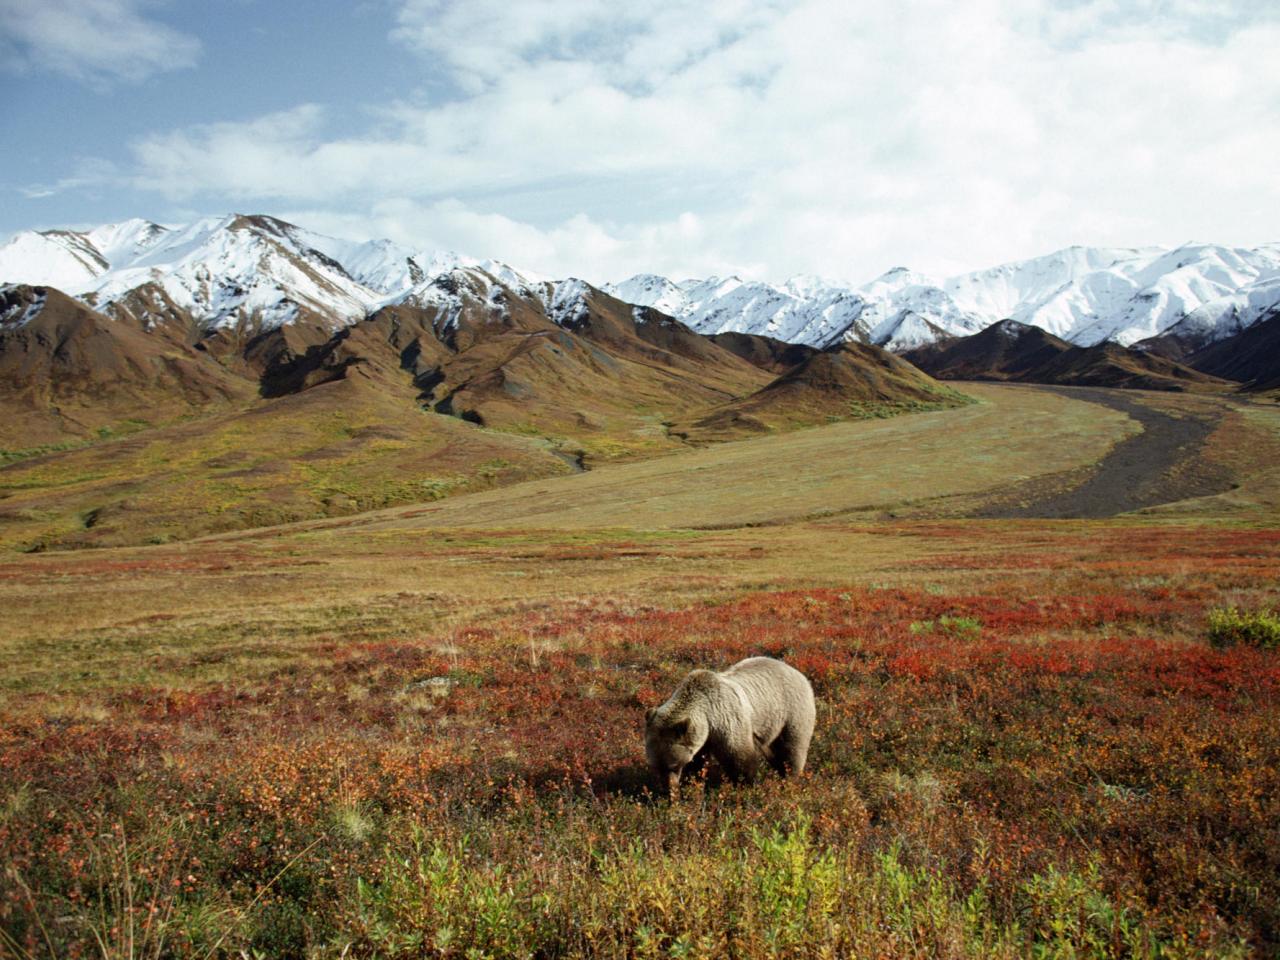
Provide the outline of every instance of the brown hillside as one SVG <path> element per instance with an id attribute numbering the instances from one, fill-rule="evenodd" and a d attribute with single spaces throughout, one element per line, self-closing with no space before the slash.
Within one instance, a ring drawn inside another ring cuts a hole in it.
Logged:
<path id="1" fill-rule="evenodd" d="M 967 337 L 952 338 L 906 351 L 901 356 L 934 377 L 962 380 L 1019 380 L 1071 349 L 1069 343 L 1037 327 L 1012 320 L 1004 320 L 989 326 L 978 333 Z"/>
<path id="2" fill-rule="evenodd" d="M 252 383 L 230 372 L 199 351 L 164 333 L 149 333 L 132 324 L 112 320 L 50 287 L 13 286 L 0 291 L 0 399 L 6 416 L 0 419 L 0 445 L 8 449 L 24 449 L 98 435 L 127 421 L 157 423 L 232 401 L 244 401 L 255 392 Z"/>
<path id="3" fill-rule="evenodd" d="M 727 395 L 741 395 L 748 384 L 748 390 L 767 381 L 754 365 L 707 337 L 696 333 L 670 316 L 646 307 L 634 307 L 589 286 L 582 304 L 583 309 L 572 319 L 564 322 L 564 327 L 624 358 L 665 371 L 692 375 L 698 382 Z"/>
<path id="4" fill-rule="evenodd" d="M 887 416 L 908 411 L 954 406 L 969 402 L 963 395 L 943 385 L 904 360 L 876 346 L 852 341 L 818 352 L 750 396 L 721 405 L 699 419 L 672 427 L 672 432 L 693 442 L 707 442 L 795 427 L 806 426 L 843 419 Z"/>
<path id="5" fill-rule="evenodd" d="M 1244 383 L 1247 390 L 1268 391 L 1280 388 L 1280 311 L 1276 311 L 1236 334 L 1198 350 L 1187 359 L 1187 364 L 1206 374 Z"/>
<path id="6" fill-rule="evenodd" d="M 817 348 L 802 344 L 794 344 L 764 336 L 733 332 L 726 332 L 709 336 L 711 341 L 743 358 L 753 365 L 775 374 L 783 374 L 820 352 Z"/>
<path id="7" fill-rule="evenodd" d="M 932 375 L 945 380 L 1000 380 L 1018 382 L 1175 391 L 1217 391 L 1230 389 L 1230 384 L 1162 356 L 1108 342 L 1089 347 L 1077 347 L 1035 326 L 1004 319 L 969 337 L 954 338 L 904 352 L 902 356 Z"/>
<path id="8" fill-rule="evenodd" d="M 1074 347 L 1020 379 L 1024 381 L 1063 385 L 1096 386 L 1153 390 L 1212 392 L 1230 390 L 1233 384 L 1197 371 L 1173 361 L 1108 342 L 1089 347 Z"/>
<path id="9" fill-rule="evenodd" d="M 753 392 L 769 382 L 768 374 L 659 312 L 636 308 L 589 288 L 575 314 L 560 327 L 549 318 L 539 300 L 503 290 L 481 296 L 482 288 L 467 290 L 476 277 L 463 272 L 441 279 L 463 296 L 461 306 L 446 312 L 440 307 L 392 307 L 337 333 L 321 344 L 290 351 L 263 373 L 263 395 L 279 396 L 352 375 L 386 384 L 412 385 L 419 401 L 433 410 L 499 430 L 556 438 L 563 450 L 594 461 L 657 452 L 679 445 L 664 432 L 662 422 Z"/>
<path id="10" fill-rule="evenodd" d="M 416 397 L 429 388 L 436 370 L 453 354 L 437 335 L 434 324 L 439 320 L 438 311 L 409 306 L 390 306 L 382 309 L 371 318 L 338 331 L 319 343 L 302 343 L 302 350 L 280 350 L 262 372 L 261 391 L 265 397 L 283 396 L 346 377 L 355 371 L 364 379 L 377 382 L 393 392 L 403 392 Z"/>

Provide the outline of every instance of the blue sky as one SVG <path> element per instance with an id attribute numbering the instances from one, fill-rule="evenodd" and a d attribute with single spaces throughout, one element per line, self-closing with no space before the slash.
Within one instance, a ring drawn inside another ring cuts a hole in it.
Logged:
<path id="1" fill-rule="evenodd" d="M 1067 245 L 1174 245 L 1191 239 L 1245 245 L 1279 240 L 1280 26 L 1271 0 L 1007 0 L 860 2 L 853 0 L 390 0 L 302 3 L 285 0 L 0 0 L 0 116 L 8 137 L 0 162 L 0 231 L 95 224 L 139 215 L 169 223 L 231 211 L 272 213 L 324 232 L 355 238 L 385 236 L 419 247 L 454 249 L 554 275 L 606 281 L 646 270 L 680 276 L 731 273 L 773 279 L 808 272 L 862 282 L 897 264 L 940 275 L 1034 255 Z"/>

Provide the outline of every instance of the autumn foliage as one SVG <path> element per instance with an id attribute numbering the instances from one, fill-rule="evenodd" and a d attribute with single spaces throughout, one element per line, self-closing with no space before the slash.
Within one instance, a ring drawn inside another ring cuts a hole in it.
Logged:
<path id="1" fill-rule="evenodd" d="M 1206 617 L 1230 593 L 1275 591 L 1280 538 L 1242 530 L 1191 545 L 1171 537 L 1158 554 L 1136 538 L 1130 554 L 1097 557 L 1090 576 L 1018 590 L 1014 573 L 1040 556 L 946 555 L 927 569 L 988 569 L 959 584 L 756 592 L 663 610 L 602 598 L 561 603 L 444 633 L 365 643 L 316 642 L 317 665 L 280 670 L 266 683 L 105 692 L 81 718 L 42 716 L 38 694 L 11 703 L 0 734 L 0 953 L 16 956 L 746 956 L 1269 956 L 1280 948 L 1280 651 L 1243 644 L 1217 648 L 1206 640 Z M 809 775 L 739 789 L 710 777 L 673 805 L 648 796 L 640 737 L 642 717 L 693 666 L 723 667 L 753 653 L 783 658 L 813 679 L 820 707 Z"/>

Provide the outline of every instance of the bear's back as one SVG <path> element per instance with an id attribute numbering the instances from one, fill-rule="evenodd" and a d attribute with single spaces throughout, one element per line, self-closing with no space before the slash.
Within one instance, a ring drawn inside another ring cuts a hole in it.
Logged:
<path id="1" fill-rule="evenodd" d="M 726 682 L 739 688 L 745 695 L 755 712 L 783 719 L 812 714 L 814 699 L 811 685 L 803 674 L 784 662 L 769 657 L 752 657 L 739 662 L 719 675 Z"/>
<path id="2" fill-rule="evenodd" d="M 773 683 L 782 683 L 789 686 L 797 684 L 809 687 L 809 683 L 802 673 L 784 662 L 770 657 L 757 656 L 745 659 L 731 666 L 720 674 L 722 678 L 743 681 L 763 681 Z"/>

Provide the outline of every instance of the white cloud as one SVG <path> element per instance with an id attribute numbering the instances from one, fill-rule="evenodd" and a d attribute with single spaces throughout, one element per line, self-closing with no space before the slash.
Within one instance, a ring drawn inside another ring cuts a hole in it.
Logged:
<path id="1" fill-rule="evenodd" d="M 95 158 L 82 158 L 76 162 L 73 173 L 50 183 L 39 183 L 18 187 L 17 191 L 27 199 L 39 199 L 51 197 L 69 191 L 89 189 L 111 185 L 119 186 L 120 178 L 115 165 L 107 161 Z"/>
<path id="2" fill-rule="evenodd" d="M 325 109 L 309 105 L 244 123 L 204 125 L 151 137 L 137 145 L 137 185 L 172 197 L 291 208 L 411 242 L 451 247 L 548 272 L 602 279 L 650 269 L 684 275 L 733 270 L 753 276 L 815 271 L 861 281 L 897 263 L 935 272 L 978 267 L 1075 243 L 1129 245 L 1200 239 L 1244 243 L 1274 239 L 1280 200 L 1273 159 L 1280 151 L 1280 70 L 1274 65 L 1280 26 L 1248 2 L 1208 6 L 1195 0 L 1096 0 L 1065 5 L 1044 0 L 911 0 L 895 4 L 818 0 L 784 2 L 639 0 L 623 6 L 602 0 L 407 0 L 401 7 L 394 40 L 443 68 L 455 89 L 447 98 L 383 107 L 360 127 L 333 136 Z"/>
<path id="3" fill-rule="evenodd" d="M 717 257 L 714 239 L 703 220 L 691 212 L 639 227 L 601 224 L 580 213 L 542 228 L 495 213 L 479 211 L 455 199 L 426 203 L 405 199 L 377 201 L 366 209 L 340 212 L 323 208 L 281 208 L 275 214 L 289 221 L 307 225 L 311 229 L 356 240 L 386 238 L 419 249 L 460 251 L 480 257 L 491 257 L 551 278 L 575 276 L 599 283 L 636 273 L 636 263 L 646 264 L 645 269 L 679 276 L 742 272 L 740 262 Z M 760 265 L 748 273 L 762 274 Z"/>
<path id="4" fill-rule="evenodd" d="M 140 81 L 156 73 L 194 65 L 200 52 L 200 41 L 144 15 L 145 0 L 0 0 L 0 60 L 13 72 L 51 71 L 102 87 L 113 81 Z"/>

